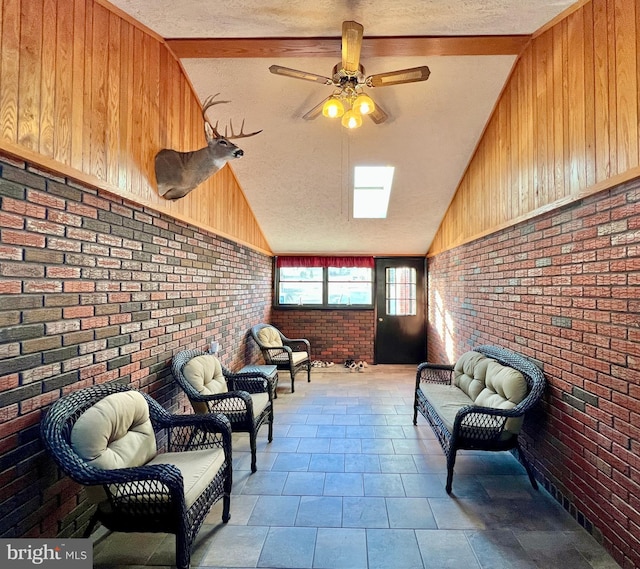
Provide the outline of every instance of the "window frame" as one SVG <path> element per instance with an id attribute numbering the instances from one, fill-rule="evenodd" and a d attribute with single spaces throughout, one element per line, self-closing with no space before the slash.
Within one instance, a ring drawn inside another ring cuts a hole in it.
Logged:
<path id="1" fill-rule="evenodd" d="M 333 284 L 343 282 L 353 282 L 349 281 L 329 280 L 329 269 L 340 269 L 341 267 L 326 266 L 328 267 L 313 267 L 322 270 L 322 281 L 314 281 L 322 283 L 322 303 L 308 304 L 281 304 L 279 298 L 280 276 L 280 272 L 282 268 L 292 268 L 290 267 L 274 267 L 274 280 L 273 303 L 274 308 L 286 310 L 374 310 L 375 306 L 376 276 L 375 269 L 366 267 L 371 271 L 371 280 L 359 282 L 368 282 L 371 288 L 371 303 L 367 304 L 329 304 L 329 283 Z M 310 267 L 300 267 L 301 270 Z M 286 282 L 299 282 L 286 280 Z"/>

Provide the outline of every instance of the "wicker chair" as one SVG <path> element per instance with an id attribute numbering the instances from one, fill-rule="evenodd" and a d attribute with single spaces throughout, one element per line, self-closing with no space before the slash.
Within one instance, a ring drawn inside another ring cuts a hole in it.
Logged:
<path id="1" fill-rule="evenodd" d="M 222 521 L 229 521 L 230 497 L 232 478 L 231 429 L 224 415 L 172 415 L 147 394 L 118 383 L 107 383 L 77 390 L 57 400 L 51 407 L 41 423 L 41 435 L 44 445 L 62 471 L 85 488 L 88 499 L 97 506 L 84 535 L 88 538 L 98 521 L 111 531 L 169 533 L 176 535 L 176 566 L 181 569 L 189 568 L 192 545 L 212 505 L 223 498 Z"/>
<path id="2" fill-rule="evenodd" d="M 494 451 L 517 450 L 534 490 L 538 487 L 532 469 L 521 449 L 518 438 L 521 423 L 526 412 L 532 408 L 542 396 L 545 385 L 544 375 L 534 363 L 519 354 L 497 346 L 484 345 L 476 347 L 469 354 L 476 353 L 493 360 L 520 373 L 526 382 L 527 387 L 525 397 L 511 409 L 490 407 L 472 403 L 461 406 L 455 415 L 455 419 L 450 422 L 436 411 L 438 399 L 443 404 L 443 389 L 437 386 L 452 386 L 457 365 L 424 363 L 418 364 L 416 377 L 413 424 L 417 425 L 417 414 L 421 414 L 431 426 L 447 458 L 447 472 L 446 491 L 450 494 L 452 487 L 453 471 L 458 450 L 479 450 Z M 456 406 L 445 401 L 445 406 L 455 410 Z"/>
<path id="3" fill-rule="evenodd" d="M 273 395 L 275 387 L 266 375 L 257 371 L 245 373 L 233 373 L 220 363 L 216 357 L 204 351 L 194 349 L 179 352 L 172 358 L 172 372 L 175 380 L 187 396 L 196 414 L 213 413 L 221 413 L 226 416 L 234 432 L 245 432 L 249 434 L 251 453 L 251 471 L 256 472 L 256 442 L 259 428 L 266 423 L 268 427 L 268 441 L 271 442 L 273 437 Z"/>
<path id="4" fill-rule="evenodd" d="M 272 325 L 261 323 L 252 327 L 250 332 L 252 337 L 259 347 L 263 355 L 266 365 L 276 365 L 279 370 L 288 370 L 291 377 L 291 391 L 294 392 L 294 382 L 296 374 L 300 371 L 306 370 L 308 383 L 311 377 L 310 344 L 307 339 L 292 339 L 288 338 Z"/>

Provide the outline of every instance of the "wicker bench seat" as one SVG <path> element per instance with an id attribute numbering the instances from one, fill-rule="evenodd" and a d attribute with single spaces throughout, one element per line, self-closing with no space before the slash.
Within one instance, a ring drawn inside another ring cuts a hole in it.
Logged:
<path id="1" fill-rule="evenodd" d="M 533 487 L 538 488 L 530 466 L 521 450 L 518 438 L 525 414 L 540 398 L 544 389 L 545 381 L 541 370 L 529 360 L 514 352 L 495 346 L 479 346 L 461 356 L 455 364 L 443 364 L 421 363 L 417 369 L 414 404 L 414 425 L 419 413 L 425 418 L 433 430 L 447 458 L 447 473 L 446 492 L 451 492 L 456 453 L 459 449 L 497 451 L 517 449 Z"/>

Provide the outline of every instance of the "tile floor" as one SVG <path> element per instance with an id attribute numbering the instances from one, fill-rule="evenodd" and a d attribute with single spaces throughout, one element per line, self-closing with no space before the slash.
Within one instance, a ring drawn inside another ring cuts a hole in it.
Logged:
<path id="1" fill-rule="evenodd" d="M 295 393 L 291 395 L 288 377 L 281 373 L 275 408 L 274 442 L 267 444 L 265 427 L 261 430 L 258 445 L 258 471 L 251 475 L 247 436 L 234 435 L 234 480 L 230 523 L 221 524 L 221 504 L 214 506 L 200 532 L 192 554 L 192 569 L 218 568 L 355 569 L 451 568 L 478 569 L 560 568 L 565 569 L 612 569 L 620 567 L 543 489 L 534 492 L 523 469 L 510 453 L 459 453 L 450 497 L 444 491 L 446 468 L 444 456 L 429 427 L 420 416 L 417 428 L 411 423 L 415 366 L 370 366 L 362 373 L 351 373 L 337 366 L 312 370 L 311 384 L 298 376 Z M 174 561 L 174 537 L 163 534 L 98 534 L 94 550 L 94 566 L 98 569 L 157 567 L 171 567 Z"/>

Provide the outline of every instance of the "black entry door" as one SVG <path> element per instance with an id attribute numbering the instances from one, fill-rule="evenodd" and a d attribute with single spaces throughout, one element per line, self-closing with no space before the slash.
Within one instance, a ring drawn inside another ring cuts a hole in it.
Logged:
<path id="1" fill-rule="evenodd" d="M 426 263 L 424 257 L 376 258 L 376 315 L 375 362 L 379 364 L 408 363 L 416 364 L 426 360 L 426 338 L 425 281 Z"/>

